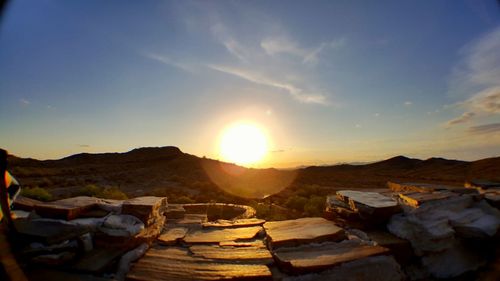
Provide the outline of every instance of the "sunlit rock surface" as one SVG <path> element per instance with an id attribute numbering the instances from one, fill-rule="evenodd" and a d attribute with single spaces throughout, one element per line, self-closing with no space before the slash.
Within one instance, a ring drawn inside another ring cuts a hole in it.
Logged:
<path id="1" fill-rule="evenodd" d="M 314 281 L 318 280 L 339 281 L 358 281 L 362 280 L 377 281 L 397 281 L 406 280 L 405 276 L 397 262 L 390 256 L 374 256 L 372 257 L 365 258 L 344 263 L 331 269 L 316 273 L 312 273 L 296 276 L 287 276 L 282 279 L 284 281 Z"/>
<path id="2" fill-rule="evenodd" d="M 346 237 L 344 230 L 336 225 L 332 222 L 323 218 L 301 218 L 301 219 L 271 222 L 267 222 L 263 225 L 267 235 L 268 243 L 272 248 L 284 246 L 292 246 L 309 243 L 328 241 L 340 241 Z"/>
<path id="3" fill-rule="evenodd" d="M 179 242 L 182 238 L 184 238 L 188 231 L 188 228 L 184 227 L 170 227 L 172 228 L 167 228 L 158 238 L 158 242 L 164 245 L 174 245 Z"/>
<path id="4" fill-rule="evenodd" d="M 123 202 L 122 207 L 122 214 L 126 214 L 134 216 L 138 218 L 147 226 L 153 224 L 158 216 L 163 216 L 163 214 L 166 210 L 167 205 L 167 201 L 166 197 L 144 196 L 146 197 L 139 197 L 127 200 Z"/>
<path id="5" fill-rule="evenodd" d="M 258 226 L 251 227 L 232 228 L 216 229 L 203 229 L 190 232 L 183 238 L 184 242 L 189 244 L 198 243 L 217 243 L 225 241 L 229 241 L 246 240 L 256 237 L 258 233 L 262 231 L 262 227 Z"/>
<path id="6" fill-rule="evenodd" d="M 271 254 L 266 247 L 262 243 L 262 246 L 231 246 L 209 245 L 195 245 L 188 248 L 195 256 L 197 256 L 209 259 L 228 261 L 241 262 L 250 262 L 258 264 L 271 264 L 273 261 Z"/>
<path id="7" fill-rule="evenodd" d="M 368 217 L 372 219 L 377 219 L 381 220 L 388 219 L 392 215 L 400 211 L 400 208 L 397 202 L 391 198 L 383 195 L 377 192 L 367 192 L 348 190 L 342 190 L 337 192 L 337 196 L 339 200 L 349 205 L 352 211 L 359 213 L 362 217 Z"/>
<path id="8" fill-rule="evenodd" d="M 227 220 L 220 220 L 203 223 L 202 226 L 205 227 L 225 228 L 230 227 L 246 227 L 263 225 L 266 221 L 262 219 L 252 218 L 247 219 Z"/>
<path id="9" fill-rule="evenodd" d="M 374 246 L 365 244 L 358 241 L 351 240 L 347 240 L 338 243 L 330 242 L 305 245 L 294 247 L 282 247 L 272 252 L 281 269 L 291 273 L 302 273 L 319 271 L 347 262 L 377 255 L 387 254 L 389 251 L 388 249 L 380 246 Z"/>
<path id="10" fill-rule="evenodd" d="M 127 275 L 126 280 L 149 280 L 153 281 L 160 280 L 219 280 L 227 279 L 234 280 L 272 280 L 272 275 L 268 267 L 262 264 L 248 264 L 235 262 L 221 261 L 200 257 L 192 256 L 187 249 L 183 248 L 167 247 L 169 248 L 153 248 L 148 250 L 145 255 L 132 266 L 131 270 Z"/>

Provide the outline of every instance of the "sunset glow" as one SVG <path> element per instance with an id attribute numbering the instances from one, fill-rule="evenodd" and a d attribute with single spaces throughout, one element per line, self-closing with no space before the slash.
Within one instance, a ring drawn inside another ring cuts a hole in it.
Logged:
<path id="1" fill-rule="evenodd" d="M 220 156 L 222 160 L 242 165 L 247 165 L 254 164 L 262 160 L 268 152 L 268 141 L 266 136 L 262 130 L 256 125 L 248 123 L 238 123 L 228 127 L 222 134 L 220 141 Z"/>

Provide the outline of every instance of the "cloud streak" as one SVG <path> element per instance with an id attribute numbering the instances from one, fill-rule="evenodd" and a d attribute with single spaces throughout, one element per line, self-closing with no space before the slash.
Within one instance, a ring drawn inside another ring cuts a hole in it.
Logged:
<path id="1" fill-rule="evenodd" d="M 194 68 L 193 65 L 188 64 L 174 61 L 168 57 L 154 53 L 149 52 L 145 52 L 141 54 L 145 57 L 167 65 L 172 66 L 187 72 L 194 72 Z"/>
<path id="2" fill-rule="evenodd" d="M 476 115 L 493 115 L 500 114 L 500 51 L 500 27 L 486 34 L 478 40 L 464 47 L 461 52 L 464 56 L 462 63 L 454 70 L 452 84 L 452 89 L 457 92 L 464 91 L 473 92 L 466 100 L 455 104 L 454 106 L 464 108 L 466 112 L 463 115 L 448 122 L 449 125 L 460 124 L 460 120 L 469 120 Z"/>
<path id="3" fill-rule="evenodd" d="M 217 71 L 232 75 L 257 84 L 271 87 L 282 90 L 286 92 L 295 99 L 301 102 L 305 103 L 309 103 L 326 105 L 328 104 L 326 100 L 325 96 L 318 94 L 308 94 L 304 92 L 304 90 L 292 84 L 271 79 L 262 75 L 245 70 L 232 67 L 216 65 L 206 65 L 210 68 Z"/>
<path id="4" fill-rule="evenodd" d="M 345 41 L 343 38 L 334 41 L 328 42 L 323 42 L 318 46 L 312 49 L 302 48 L 295 42 L 285 37 L 268 37 L 261 41 L 260 46 L 268 55 L 273 56 L 280 54 L 286 54 L 298 57 L 302 59 L 302 63 L 306 64 L 310 64 L 314 65 L 318 63 L 318 56 L 324 49 L 329 48 L 336 48 L 344 45 Z"/>
<path id="5" fill-rule="evenodd" d="M 477 126 L 473 126 L 468 129 L 468 132 L 472 134 L 486 134 L 500 132 L 500 123 L 493 123 L 489 124 L 481 125 Z"/>
<path id="6" fill-rule="evenodd" d="M 449 127 L 455 125 L 469 122 L 476 114 L 473 112 L 465 112 L 460 116 L 454 119 L 448 121 L 446 124 Z"/>

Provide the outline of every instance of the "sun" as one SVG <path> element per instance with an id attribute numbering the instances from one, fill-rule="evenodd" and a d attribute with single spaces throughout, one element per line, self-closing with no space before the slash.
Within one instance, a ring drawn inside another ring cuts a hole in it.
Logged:
<path id="1" fill-rule="evenodd" d="M 220 155 L 223 160 L 226 161 L 242 165 L 247 165 L 254 164 L 262 160 L 268 152 L 268 141 L 265 134 L 257 125 L 249 123 L 237 123 L 230 126 L 223 131 L 220 141 Z"/>

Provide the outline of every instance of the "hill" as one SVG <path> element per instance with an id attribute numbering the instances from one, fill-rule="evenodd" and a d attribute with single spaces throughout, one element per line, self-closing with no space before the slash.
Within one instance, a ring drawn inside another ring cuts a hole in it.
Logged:
<path id="1" fill-rule="evenodd" d="M 125 153 L 104 153 L 96 154 L 82 153 L 56 160 L 38 160 L 9 156 L 10 170 L 24 186 L 31 187 L 38 186 L 48 189 L 55 195 L 61 197 L 72 195 L 78 190 L 88 185 L 109 186 L 117 187 L 129 196 L 135 196 L 148 194 L 186 196 L 196 201 L 205 201 L 225 199 L 232 197 L 261 198 L 275 193 L 286 194 L 310 185 L 318 186 L 325 189 L 352 188 L 383 188 L 388 180 L 406 180 L 461 185 L 468 179 L 481 179 L 495 181 L 500 181 L 500 157 L 491 158 L 470 162 L 437 158 L 422 160 L 398 156 L 383 161 L 362 165 L 353 165 L 345 164 L 329 166 L 314 166 L 292 170 L 264 169 L 252 169 L 184 153 L 178 147 L 160 147 L 138 148 Z"/>

